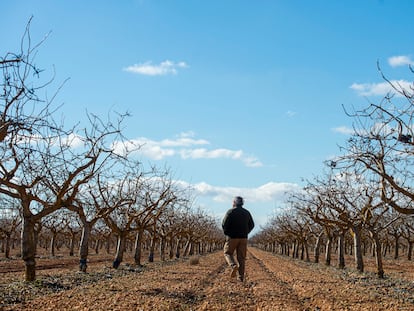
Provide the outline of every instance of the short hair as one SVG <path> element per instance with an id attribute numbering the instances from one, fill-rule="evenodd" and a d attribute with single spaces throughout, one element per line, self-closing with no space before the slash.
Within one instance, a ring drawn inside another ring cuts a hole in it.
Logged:
<path id="1" fill-rule="evenodd" d="M 244 203 L 244 199 L 240 196 L 236 196 L 235 198 L 234 196 L 233 202 L 233 206 L 242 206 Z"/>

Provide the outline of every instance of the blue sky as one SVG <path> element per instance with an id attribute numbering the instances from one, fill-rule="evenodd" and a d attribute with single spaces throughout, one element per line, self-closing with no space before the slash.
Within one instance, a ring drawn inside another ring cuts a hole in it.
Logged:
<path id="1" fill-rule="evenodd" d="M 226 1 L 158 0 L 88 1 L 16 0 L 2 2 L 0 25 L 0 55 L 18 50 L 27 21 L 33 16 L 31 31 L 32 42 L 39 42 L 49 33 L 47 40 L 41 45 L 35 63 L 51 75 L 56 69 L 56 75 L 48 93 L 52 93 L 65 79 L 69 78 L 55 100 L 55 104 L 64 104 L 59 111 L 68 124 L 85 121 L 84 112 L 89 111 L 105 117 L 109 111 L 130 112 L 132 116 L 125 124 L 125 134 L 132 140 L 146 143 L 138 156 L 143 162 L 170 167 L 176 179 L 194 185 L 197 196 L 196 204 L 221 219 L 235 195 L 243 195 L 259 229 L 282 203 L 285 191 L 295 190 L 303 184 L 303 180 L 322 174 L 324 161 L 339 153 L 338 145 L 344 144 L 353 121 L 344 114 L 343 107 L 362 107 L 370 100 L 379 101 L 388 89 L 377 70 L 377 60 L 390 80 L 412 83 L 412 75 L 407 68 L 414 58 L 414 42 L 412 38 L 414 1 L 408 0 L 361 0 L 333 1 L 322 0 Z"/>

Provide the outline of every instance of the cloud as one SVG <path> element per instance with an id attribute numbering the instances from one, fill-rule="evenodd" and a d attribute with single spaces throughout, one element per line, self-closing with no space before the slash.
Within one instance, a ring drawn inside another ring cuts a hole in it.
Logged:
<path id="1" fill-rule="evenodd" d="M 286 112 L 286 114 L 288 117 L 292 117 L 296 115 L 297 113 L 294 111 L 292 111 L 290 110 Z"/>
<path id="2" fill-rule="evenodd" d="M 74 133 L 71 134 L 63 139 L 64 144 L 65 144 L 72 147 L 73 148 L 77 148 L 83 146 L 84 142 L 82 137 L 76 134 L 72 134 Z"/>
<path id="3" fill-rule="evenodd" d="M 219 202 L 230 202 L 234 196 L 239 195 L 243 197 L 246 203 L 268 202 L 283 201 L 288 193 L 299 191 L 301 189 L 299 185 L 291 183 L 287 183 L 283 182 L 279 183 L 275 182 L 269 182 L 258 187 L 254 188 L 221 187 L 213 186 L 204 182 L 191 185 L 197 196 L 209 197 L 213 200 Z"/>
<path id="4" fill-rule="evenodd" d="M 341 126 L 339 127 L 338 127 L 331 129 L 335 132 L 347 135 L 351 135 L 355 133 L 354 129 L 352 128 L 350 128 L 345 126 Z"/>
<path id="5" fill-rule="evenodd" d="M 140 64 L 136 64 L 127 67 L 123 69 L 125 71 L 138 74 L 144 75 L 155 76 L 159 76 L 172 74 L 174 75 L 178 73 L 178 68 L 186 68 L 189 66 L 184 62 L 179 62 L 175 63 L 169 60 L 165 60 L 159 64 L 152 64 L 152 62 L 147 62 Z"/>
<path id="6" fill-rule="evenodd" d="M 401 55 L 403 56 L 394 56 L 389 58 L 388 61 L 389 65 L 393 67 L 410 65 L 414 64 L 414 62 L 409 56 L 405 56 Z"/>
<path id="7" fill-rule="evenodd" d="M 242 158 L 243 163 L 248 167 L 262 167 L 263 165 L 263 163 L 256 158 L 251 156 L 252 157 L 247 156 Z"/>
<path id="8" fill-rule="evenodd" d="M 251 167 L 260 167 L 264 165 L 257 159 L 258 158 L 245 156 L 242 150 L 231 150 L 222 148 L 209 150 L 205 148 L 199 148 L 195 149 L 182 149 L 180 152 L 181 157 L 184 159 L 212 159 L 225 158 L 235 160 L 239 160 L 243 162 L 246 166 Z"/>
<path id="9" fill-rule="evenodd" d="M 183 159 L 191 158 L 194 159 L 206 158 L 208 159 L 221 158 L 240 159 L 242 156 L 243 152 L 240 150 L 235 151 L 227 149 L 218 149 L 208 150 L 204 148 L 199 148 L 195 149 L 183 149 L 180 153 Z"/>
<path id="10" fill-rule="evenodd" d="M 349 87 L 357 92 L 361 96 L 384 96 L 390 93 L 396 93 L 397 97 L 402 95 L 398 93 L 397 94 L 395 89 L 390 85 L 392 84 L 398 91 L 402 92 L 405 91 L 412 95 L 412 85 L 409 81 L 401 80 L 391 80 L 390 83 L 386 82 L 376 83 L 364 83 L 362 84 L 354 83 Z"/>
<path id="11" fill-rule="evenodd" d="M 232 150 L 223 148 L 209 149 L 206 147 L 199 147 L 211 145 L 209 141 L 204 139 L 195 139 L 193 132 L 188 132 L 186 133 L 182 133 L 177 137 L 173 139 L 165 139 L 158 141 L 142 137 L 131 140 L 126 143 L 115 143 L 113 147 L 116 153 L 120 154 L 124 154 L 129 151 L 136 150 L 133 152 L 153 160 L 162 160 L 168 157 L 179 156 L 183 159 L 228 159 L 240 161 L 248 167 L 259 167 L 264 165 L 255 157 L 245 155 L 242 150 Z"/>

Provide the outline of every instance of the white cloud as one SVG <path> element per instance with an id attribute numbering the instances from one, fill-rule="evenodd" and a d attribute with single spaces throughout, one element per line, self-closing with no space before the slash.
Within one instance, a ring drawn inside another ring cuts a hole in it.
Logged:
<path id="1" fill-rule="evenodd" d="M 147 62 L 139 64 L 135 64 L 131 66 L 124 68 L 124 72 L 125 71 L 138 74 L 153 76 L 165 75 L 174 74 L 174 75 L 178 73 L 178 68 L 186 68 L 189 66 L 184 62 L 179 62 L 175 63 L 171 61 L 167 60 L 157 64 L 152 64 L 152 62 Z"/>
<path id="2" fill-rule="evenodd" d="M 335 132 L 347 135 L 351 135 L 355 133 L 354 129 L 349 127 L 344 126 L 340 126 L 340 127 L 333 128 L 332 130 Z"/>
<path id="3" fill-rule="evenodd" d="M 255 157 L 243 157 L 242 161 L 244 162 L 247 167 L 262 167 L 263 165 L 264 164 Z"/>
<path id="4" fill-rule="evenodd" d="M 220 187 L 210 185 L 204 182 L 192 185 L 192 187 L 198 196 L 209 197 L 215 201 L 220 202 L 230 202 L 234 196 L 239 195 L 243 197 L 246 203 L 268 202 L 283 201 L 288 193 L 295 192 L 300 190 L 300 186 L 292 183 L 284 183 L 270 182 L 255 188 Z"/>
<path id="5" fill-rule="evenodd" d="M 362 84 L 354 83 L 349 87 L 357 92 L 361 96 L 384 96 L 390 93 L 394 93 L 397 91 L 392 88 L 390 83 L 395 86 L 399 92 L 405 91 L 410 93 L 408 94 L 412 94 L 412 85 L 409 81 L 401 80 L 391 80 L 389 84 L 388 82 L 374 83 L 364 83 Z M 400 94 L 398 93 L 395 95 L 400 96 Z"/>
<path id="6" fill-rule="evenodd" d="M 405 56 L 401 55 L 402 56 L 394 56 L 389 58 L 388 61 L 389 65 L 393 67 L 410 65 L 414 64 L 414 62 L 409 56 Z"/>
<path id="7" fill-rule="evenodd" d="M 288 117 L 292 117 L 296 115 L 297 113 L 294 111 L 292 111 L 290 110 L 286 112 L 286 114 Z"/>
<path id="8" fill-rule="evenodd" d="M 255 157 L 251 156 L 246 156 L 242 150 L 233 150 L 222 148 L 213 149 L 201 148 L 199 147 L 210 145 L 210 141 L 203 139 L 197 139 L 193 138 L 194 134 L 190 132 L 188 133 L 182 133 L 177 137 L 173 139 L 166 139 L 157 141 L 142 137 L 131 140 L 126 143 L 114 143 L 113 147 L 116 153 L 123 154 L 136 150 L 133 152 L 153 160 L 160 160 L 177 155 L 184 159 L 228 159 L 240 161 L 248 167 L 260 167 L 264 165 Z"/>
<path id="9" fill-rule="evenodd" d="M 260 227 L 265 225 L 271 215 L 277 212 L 285 210 L 286 206 L 286 199 L 289 194 L 301 191 L 302 189 L 298 184 L 281 182 L 269 182 L 260 186 L 251 188 L 233 187 L 226 187 L 214 186 L 205 182 L 190 184 L 184 181 L 178 182 L 184 189 L 189 188 L 193 190 L 192 192 L 196 198 L 196 203 L 206 211 L 209 212 L 220 221 L 224 216 L 225 213 L 231 206 L 234 196 L 242 196 L 245 201 L 245 206 L 252 214 L 255 224 L 255 230 L 259 230 Z"/>
<path id="10" fill-rule="evenodd" d="M 198 148 L 196 149 L 185 149 L 181 150 L 180 155 L 181 153 L 182 158 L 186 159 L 189 158 L 195 159 L 206 158 L 210 159 L 221 158 L 240 159 L 242 156 L 243 152 L 240 150 L 235 151 L 227 149 L 218 149 L 208 150 L 204 148 Z"/>
<path id="11" fill-rule="evenodd" d="M 206 145 L 210 143 L 206 140 L 200 139 L 197 140 L 186 137 L 181 137 L 173 140 L 171 139 L 166 139 L 159 142 L 160 145 L 162 146 L 179 147 L 183 147 L 197 145 Z"/>
<path id="12" fill-rule="evenodd" d="M 239 160 L 243 162 L 246 166 L 251 167 L 260 167 L 264 165 L 257 159 L 258 158 L 245 156 L 242 150 L 236 150 L 222 149 L 224 148 L 218 149 L 208 150 L 204 148 L 199 148 L 195 149 L 182 149 L 180 152 L 181 157 L 184 159 L 192 158 L 190 159 L 212 159 L 225 158 L 235 160 Z"/>
<path id="13" fill-rule="evenodd" d="M 82 137 L 78 135 L 72 133 L 72 134 L 63 139 L 65 145 L 71 146 L 73 148 L 77 148 L 83 146 L 84 143 Z"/>
<path id="14" fill-rule="evenodd" d="M 166 148 L 165 144 L 142 137 L 135 139 L 131 140 L 125 143 L 114 143 L 114 149 L 115 153 L 121 154 L 125 154 L 125 151 L 130 151 L 135 150 L 133 152 L 153 160 L 161 160 L 167 157 L 174 156 L 177 152 L 172 148 Z"/>

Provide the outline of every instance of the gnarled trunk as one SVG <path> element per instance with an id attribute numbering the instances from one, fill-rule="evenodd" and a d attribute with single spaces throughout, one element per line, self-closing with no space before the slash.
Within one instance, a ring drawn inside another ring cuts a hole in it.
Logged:
<path id="1" fill-rule="evenodd" d="M 409 240 L 408 243 L 407 259 L 411 261 L 412 257 L 413 247 L 414 241 Z"/>
<path id="2" fill-rule="evenodd" d="M 364 267 L 362 251 L 361 242 L 361 229 L 359 225 L 356 225 L 352 227 L 352 229 L 354 237 L 354 245 L 355 257 L 356 269 L 361 272 L 364 272 Z"/>
<path id="3" fill-rule="evenodd" d="M 113 268 L 117 269 L 123 260 L 123 256 L 126 248 L 126 239 L 127 233 L 125 232 L 121 232 L 118 234 L 118 238 L 117 247 L 115 259 L 113 263 Z"/>
<path id="4" fill-rule="evenodd" d="M 161 261 L 165 261 L 165 257 L 166 243 L 166 238 L 165 236 L 161 236 L 160 239 L 160 259 Z"/>
<path id="5" fill-rule="evenodd" d="M 153 262 L 154 261 L 154 257 L 156 242 L 156 228 L 154 225 L 154 229 L 151 236 L 151 242 L 150 247 L 148 260 L 149 262 Z"/>
<path id="6" fill-rule="evenodd" d="M 331 262 L 332 243 L 332 237 L 328 235 L 325 250 L 325 265 L 330 266 Z"/>
<path id="7" fill-rule="evenodd" d="M 180 258 L 181 252 L 181 243 L 180 238 L 177 238 L 175 252 L 175 258 L 178 258 L 176 259 Z"/>
<path id="8" fill-rule="evenodd" d="M 92 228 L 92 223 L 85 221 L 83 221 L 82 235 L 81 238 L 79 253 L 79 258 L 80 256 L 79 263 L 79 270 L 83 272 L 86 272 L 87 268 L 87 262 L 89 247 L 89 241 L 90 235 Z"/>
<path id="9" fill-rule="evenodd" d="M 373 230 L 369 230 L 370 235 L 373 241 L 374 247 L 374 251 L 376 260 L 377 270 L 377 274 L 379 278 L 384 278 L 384 273 L 382 255 L 382 245 L 379 237 L 377 232 Z"/>
<path id="10" fill-rule="evenodd" d="M 344 257 L 345 251 L 345 233 L 343 232 L 342 231 L 338 238 L 338 267 L 341 269 L 345 268 L 345 255 Z"/>
<path id="11" fill-rule="evenodd" d="M 398 259 L 399 257 L 399 241 L 400 237 L 398 236 L 394 236 L 394 259 Z"/>
<path id="12" fill-rule="evenodd" d="M 69 255 L 70 256 L 74 256 L 75 241 L 76 233 L 74 232 L 72 232 L 70 238 Z"/>
<path id="13" fill-rule="evenodd" d="M 25 264 L 25 280 L 29 282 L 34 281 L 36 277 L 36 264 L 35 260 L 36 250 L 36 245 L 35 222 L 33 217 L 28 215 L 24 215 L 23 218 L 21 236 L 21 246 L 22 258 Z"/>
<path id="14" fill-rule="evenodd" d="M 56 239 L 56 235 L 58 235 L 54 232 L 52 232 L 52 234 L 50 242 L 50 254 L 52 257 L 55 256 Z"/>
<path id="15" fill-rule="evenodd" d="M 173 259 L 174 257 L 174 252 L 176 241 L 176 240 L 173 235 L 174 234 L 170 234 L 169 237 L 169 259 Z"/>
<path id="16" fill-rule="evenodd" d="M 314 261 L 315 263 L 319 263 L 320 252 L 320 248 L 322 240 L 322 233 L 317 235 L 314 248 Z"/>
<path id="17" fill-rule="evenodd" d="M 144 234 L 144 229 L 139 229 L 136 235 L 134 256 L 135 265 L 139 266 L 143 265 L 141 264 L 142 250 L 142 242 Z"/>

